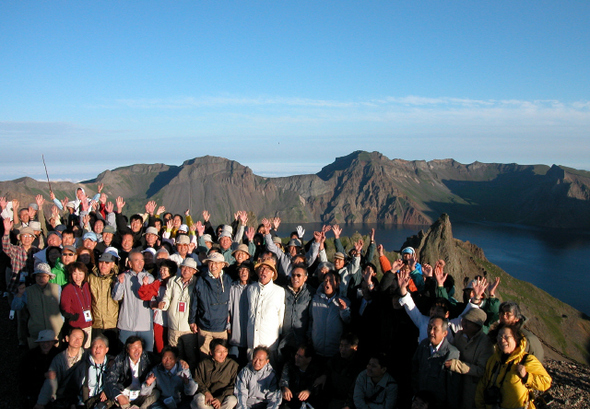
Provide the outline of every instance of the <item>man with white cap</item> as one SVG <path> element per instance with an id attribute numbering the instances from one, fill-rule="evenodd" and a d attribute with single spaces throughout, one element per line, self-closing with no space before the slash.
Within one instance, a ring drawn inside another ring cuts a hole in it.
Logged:
<path id="1" fill-rule="evenodd" d="M 182 234 L 176 236 L 176 248 L 177 252 L 171 255 L 170 259 L 176 262 L 180 266 L 185 258 L 189 257 L 193 258 L 190 254 L 190 241 L 189 236 Z"/>
<path id="2" fill-rule="evenodd" d="M 162 301 L 158 304 L 158 308 L 164 311 L 168 311 L 168 345 L 179 348 L 180 357 L 188 362 L 191 368 L 196 367 L 197 357 L 195 353 L 196 342 L 196 338 L 189 325 L 189 317 L 191 308 L 192 294 L 197 281 L 195 275 L 197 271 L 197 262 L 193 259 L 187 256 L 183 261 L 180 267 L 180 276 L 173 277 L 168 281 Z"/>
<path id="3" fill-rule="evenodd" d="M 28 323 L 28 329 L 29 335 L 28 340 L 29 348 L 33 348 L 40 331 L 49 329 L 54 331 L 55 334 L 59 334 L 63 324 L 63 320 L 60 309 L 61 286 L 48 282 L 54 276 L 49 265 L 45 263 L 40 263 L 34 272 L 35 284 L 25 288 L 24 285 L 19 286 L 18 291 L 12 303 L 12 310 L 21 310 L 26 308 L 30 315 Z"/>
<path id="4" fill-rule="evenodd" d="M 206 356 L 209 355 L 209 343 L 214 338 L 218 338 L 227 339 L 227 326 L 229 302 L 229 297 L 232 280 L 223 270 L 228 264 L 220 253 L 212 252 L 204 261 L 207 265 L 208 271 L 203 273 L 197 282 L 193 291 L 191 301 L 189 322 L 192 333 L 198 333 L 198 339 L 201 352 Z"/>
<path id="5" fill-rule="evenodd" d="M 277 280 L 278 276 L 275 264 L 268 260 L 260 263 L 256 266 L 256 272 L 259 278 L 259 281 L 247 287 L 246 291 L 249 309 L 249 314 L 247 332 L 248 345 L 249 351 L 260 345 L 264 345 L 269 347 L 272 353 L 271 360 L 275 359 L 279 344 L 279 336 L 281 333 L 284 319 L 285 303 L 285 292 L 283 288 L 274 284 L 273 280 Z"/>
<path id="6" fill-rule="evenodd" d="M 146 229 L 144 236 L 140 239 L 142 249 L 152 248 L 157 251 L 161 247 L 160 243 L 158 231 L 155 226 L 151 226 Z"/>

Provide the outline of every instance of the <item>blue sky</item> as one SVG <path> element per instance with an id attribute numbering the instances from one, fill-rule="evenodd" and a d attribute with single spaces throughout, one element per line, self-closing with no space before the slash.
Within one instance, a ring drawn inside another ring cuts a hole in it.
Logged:
<path id="1" fill-rule="evenodd" d="M 162 163 L 177 165 L 196 156 L 213 155 L 236 160 L 263 176 L 315 173 L 334 159 L 356 150 L 379 151 L 390 158 L 419 159 L 453 158 L 465 164 L 475 161 L 557 164 L 590 170 L 590 29 L 590 1 L 493 1 L 412 1 L 266 1 L 108 1 L 4 1 L 0 3 L 0 135 L 3 159 L 0 163 L 0 181 L 22 177 L 45 178 L 40 155 L 44 153 L 52 179 L 90 179 L 103 170 L 138 163 Z"/>

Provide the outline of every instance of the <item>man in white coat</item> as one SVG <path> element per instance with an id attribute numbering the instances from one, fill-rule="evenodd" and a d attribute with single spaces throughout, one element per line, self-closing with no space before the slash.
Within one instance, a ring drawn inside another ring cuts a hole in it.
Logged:
<path id="1" fill-rule="evenodd" d="M 248 348 L 250 353 L 256 347 L 260 345 L 268 346 L 272 354 L 271 361 L 275 358 L 279 343 L 279 338 L 283 324 L 285 305 L 285 292 L 283 288 L 274 284 L 273 280 L 277 279 L 278 275 L 275 264 L 270 259 L 257 265 L 256 270 L 259 278 L 258 282 L 254 283 L 247 287 L 247 297 L 249 309 L 247 332 Z"/>

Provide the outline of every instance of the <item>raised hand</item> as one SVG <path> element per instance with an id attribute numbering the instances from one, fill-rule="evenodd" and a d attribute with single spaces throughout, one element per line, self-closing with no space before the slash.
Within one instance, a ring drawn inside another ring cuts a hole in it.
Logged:
<path id="1" fill-rule="evenodd" d="M 434 272 L 437 283 L 439 287 L 443 287 L 444 283 L 447 278 L 448 274 L 444 273 L 443 266 L 445 266 L 438 263 L 443 260 L 439 260 L 436 265 Z"/>
<path id="2" fill-rule="evenodd" d="M 38 207 L 40 211 L 45 202 L 45 200 L 41 194 L 37 195 L 35 199 L 36 199 L 36 203 L 38 206 Z"/>
<path id="3" fill-rule="evenodd" d="M 99 193 L 101 193 L 104 187 L 104 184 L 103 183 L 99 183 L 97 187 L 98 194 Z"/>
<path id="4" fill-rule="evenodd" d="M 384 248 L 382 244 L 378 244 L 380 245 L 377 245 L 377 249 L 379 256 L 380 257 L 384 256 Z"/>
<path id="5" fill-rule="evenodd" d="M 371 229 L 370 238 L 371 242 L 374 242 L 375 240 L 375 229 L 373 228 Z"/>
<path id="6" fill-rule="evenodd" d="M 253 228 L 255 227 L 248 227 L 245 232 L 245 234 L 249 241 L 252 242 L 256 232 L 257 231 Z"/>
<path id="7" fill-rule="evenodd" d="M 296 227 L 297 234 L 300 240 L 302 240 L 304 236 L 305 232 L 305 229 L 300 225 Z"/>
<path id="8" fill-rule="evenodd" d="M 199 237 L 203 236 L 205 230 L 205 226 L 201 221 L 197 221 L 196 226 L 196 230 L 197 234 Z"/>
<path id="9" fill-rule="evenodd" d="M 332 226 L 330 225 L 323 225 L 322 228 L 322 234 L 324 234 L 324 235 L 328 232 L 332 230 Z"/>
<path id="10" fill-rule="evenodd" d="M 104 193 L 101 193 L 99 198 L 99 202 L 103 205 L 105 205 L 107 201 L 108 197 L 109 196 Z"/>
<path id="11" fill-rule="evenodd" d="M 392 271 L 396 272 L 397 271 L 401 269 L 403 265 L 403 260 L 401 259 L 396 259 L 392 264 Z"/>
<path id="12" fill-rule="evenodd" d="M 360 239 L 354 244 L 355 250 L 356 248 L 357 256 L 359 256 L 360 258 L 361 253 L 364 243 L 362 239 Z"/>
<path id="13" fill-rule="evenodd" d="M 89 207 L 90 207 L 88 201 L 86 197 L 84 197 L 83 199 L 82 197 L 80 204 L 82 212 L 83 211 L 88 211 Z"/>
<path id="14" fill-rule="evenodd" d="M 479 278 L 473 283 L 474 297 L 475 301 L 477 301 L 481 300 L 482 296 L 484 293 L 487 287 L 487 282 L 486 278 Z"/>
<path id="15" fill-rule="evenodd" d="M 314 231 L 313 236 L 314 236 L 314 240 L 318 243 L 320 243 L 322 240 L 322 233 L 317 231 Z"/>
<path id="16" fill-rule="evenodd" d="M 155 210 L 156 206 L 156 202 L 154 201 L 148 201 L 145 206 L 146 213 L 147 213 L 152 216 Z"/>
<path id="17" fill-rule="evenodd" d="M 166 222 L 166 228 L 169 232 L 170 231 L 173 229 L 173 223 L 172 219 L 171 219 Z"/>
<path id="18" fill-rule="evenodd" d="M 338 224 L 334 224 L 332 227 L 332 230 L 334 234 L 335 239 L 339 239 L 342 232 L 342 230 Z"/>
<path id="19" fill-rule="evenodd" d="M 69 198 L 67 197 L 65 197 L 61 202 L 63 209 L 66 209 L 67 207 L 68 202 L 69 204 Z"/>
<path id="20" fill-rule="evenodd" d="M 184 213 L 186 217 L 190 216 L 190 209 L 187 209 Z"/>
<path id="21" fill-rule="evenodd" d="M 126 203 L 125 202 L 123 198 L 124 197 L 119 196 L 116 200 L 117 210 L 118 213 L 121 213 Z"/>
<path id="22" fill-rule="evenodd" d="M 495 297 L 495 292 L 500 283 L 500 277 L 496 277 L 495 280 L 488 285 L 488 293 L 491 298 Z"/>
<path id="23" fill-rule="evenodd" d="M 7 204 L 6 199 L 5 197 L 0 197 L 0 207 L 3 211 L 5 209 Z"/>
<path id="24" fill-rule="evenodd" d="M 407 294 L 407 288 L 409 284 L 410 280 L 410 273 L 407 271 L 400 271 L 397 275 L 397 279 L 400 290 L 401 295 L 403 296 Z"/>
<path id="25" fill-rule="evenodd" d="M 105 211 L 108 213 L 112 213 L 114 209 L 114 203 L 112 202 L 108 202 L 105 206 Z"/>
<path id="26" fill-rule="evenodd" d="M 50 193 L 50 198 L 53 202 L 56 198 L 56 197 L 54 193 L 53 192 L 52 190 Z"/>
<path id="27" fill-rule="evenodd" d="M 422 271 L 424 276 L 427 277 L 433 277 L 433 269 L 431 265 L 426 263 L 422 265 Z"/>
<path id="28" fill-rule="evenodd" d="M 202 212 L 203 220 L 206 224 L 209 221 L 210 217 L 210 213 L 206 210 L 205 210 Z"/>
<path id="29" fill-rule="evenodd" d="M 270 233 L 271 229 L 271 224 L 269 220 L 265 218 L 262 221 L 262 223 L 265 229 L 265 235 Z"/>
<path id="30" fill-rule="evenodd" d="M 248 216 L 246 211 L 240 211 L 239 214 L 239 219 L 241 224 L 245 226 L 247 225 L 248 220 Z"/>
<path id="31" fill-rule="evenodd" d="M 276 217 L 272 219 L 272 223 L 275 231 L 278 231 L 278 229 L 281 223 L 281 219 L 278 217 Z"/>
<path id="32" fill-rule="evenodd" d="M 166 206 L 159 206 L 157 210 L 156 215 L 158 215 L 158 216 L 163 213 L 164 213 L 166 208 L 164 207 Z"/>

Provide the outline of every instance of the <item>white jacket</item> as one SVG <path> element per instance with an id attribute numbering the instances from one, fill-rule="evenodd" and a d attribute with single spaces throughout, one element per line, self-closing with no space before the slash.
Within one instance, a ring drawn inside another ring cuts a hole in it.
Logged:
<path id="1" fill-rule="evenodd" d="M 182 276 L 176 276 L 168 281 L 163 299 L 162 300 L 165 304 L 163 310 L 168 311 L 168 328 L 177 331 L 190 331 L 189 323 L 190 303 L 191 295 L 196 284 L 197 278 L 193 276 L 187 286 L 183 286 L 182 280 Z M 184 302 L 184 311 L 181 312 L 179 307 L 181 302 Z"/>
<path id="2" fill-rule="evenodd" d="M 263 285 L 258 282 L 254 283 L 247 287 L 248 313 L 248 324 L 247 329 L 248 347 L 251 348 L 261 345 L 267 346 L 272 350 L 277 350 L 279 342 L 279 336 L 282 330 L 285 307 L 285 292 L 283 288 L 274 284 L 272 280 L 267 285 Z"/>

